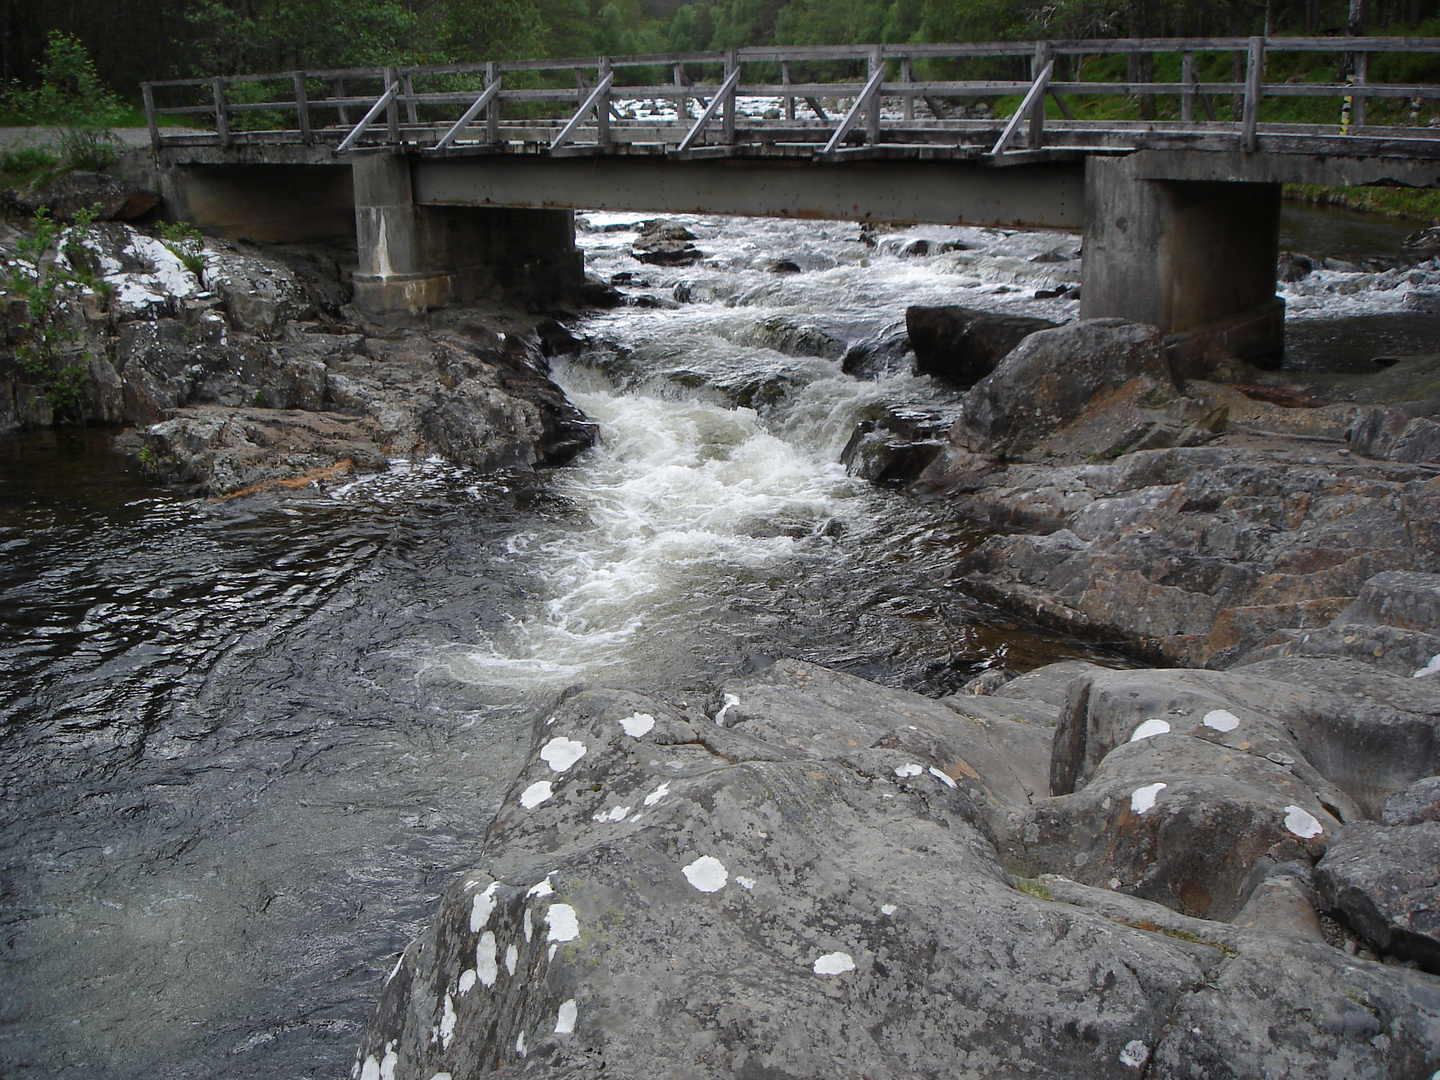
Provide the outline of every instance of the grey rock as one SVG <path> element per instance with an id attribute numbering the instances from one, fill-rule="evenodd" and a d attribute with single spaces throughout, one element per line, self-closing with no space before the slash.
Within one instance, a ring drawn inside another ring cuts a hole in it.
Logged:
<path id="1" fill-rule="evenodd" d="M 1424 417 L 1416 417 L 1395 409 L 1371 408 L 1358 410 L 1349 433 L 1349 443 L 1355 452 L 1371 458 L 1403 462 L 1432 462 L 1440 459 L 1440 423 Z"/>
<path id="2" fill-rule="evenodd" d="M 1345 921 L 1379 952 L 1415 962 L 1433 974 L 1440 974 L 1440 821 L 1391 827 L 1371 822 L 1359 822 L 1344 828 L 1315 869 L 1316 888 L 1322 905 L 1342 915 Z"/>
<path id="3" fill-rule="evenodd" d="M 1018 801 L 1026 786 L 1001 769 L 978 781 L 952 763 L 959 746 L 978 763 L 996 729 L 921 698 L 790 661 L 726 689 L 718 708 L 620 690 L 580 689 L 537 718 L 531 758 L 488 831 L 478 865 L 447 891 L 435 918 L 387 980 L 358 1052 L 355 1076 L 426 1080 L 443 1071 L 455 1076 L 967 1076 L 1083 1079 L 1140 1075 L 1193 1078 L 1188 1062 L 1204 1061 L 1208 1076 L 1320 1076 L 1337 1059 L 1355 1079 L 1412 1077 L 1440 1040 L 1440 993 L 1418 972 L 1358 962 L 1292 931 L 1193 920 L 1143 900 L 1048 876 L 1013 889 L 990 843 L 979 794 Z"/>
<path id="4" fill-rule="evenodd" d="M 1049 320 L 999 314 L 956 306 L 936 307 L 911 306 L 905 311 L 908 337 L 915 354 L 915 368 L 919 373 L 931 375 L 968 387 L 991 373 L 1005 356 L 1030 334 L 1057 326 Z"/>
<path id="5" fill-rule="evenodd" d="M 1418 780 L 1403 791 L 1388 798 L 1382 811 L 1381 820 L 1386 826 L 1413 825 L 1429 822 L 1440 822 L 1440 776 L 1430 776 Z"/>
<path id="6" fill-rule="evenodd" d="M 97 208 L 96 221 L 127 221 L 141 217 L 154 208 L 158 199 L 157 194 L 135 184 L 107 174 L 77 170 L 65 174 L 34 194 L 7 192 L 4 200 L 12 211 L 28 215 L 43 207 L 58 221 L 73 221 L 76 213 Z"/>

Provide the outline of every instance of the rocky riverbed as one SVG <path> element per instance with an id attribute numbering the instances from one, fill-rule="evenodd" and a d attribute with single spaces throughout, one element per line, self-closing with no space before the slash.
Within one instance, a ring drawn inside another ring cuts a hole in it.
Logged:
<path id="1" fill-rule="evenodd" d="M 695 692 L 580 682 L 535 714 L 529 753 L 465 872 L 386 980 L 351 1073 L 358 1080 L 476 1076 L 1425 1077 L 1440 1069 L 1440 532 L 1440 355 L 1408 355 L 1364 375 L 1259 370 L 1216 356 L 1200 378 L 1177 378 L 1152 328 L 1067 318 L 1077 265 L 1072 242 L 1005 239 L 1012 282 L 1051 266 L 1044 312 L 914 311 L 908 325 L 856 338 L 844 317 L 756 316 L 733 339 L 861 385 L 917 362 L 953 386 L 921 407 L 887 400 L 844 412 L 843 456 L 853 474 L 902 485 L 947 515 L 989 530 L 950 559 L 951 582 L 966 593 L 1167 667 L 1125 671 L 1074 660 L 1017 674 L 997 664 L 955 695 L 923 697 L 798 659 L 763 657 Z M 595 429 L 550 376 L 554 356 L 576 353 L 579 369 L 715 395 L 753 416 L 801 397 L 802 377 L 755 362 L 708 370 L 689 341 L 612 348 L 600 330 L 497 309 L 448 312 L 425 327 L 374 326 L 348 307 L 342 254 L 205 242 L 201 273 L 147 231 L 106 223 L 91 240 L 110 293 L 79 298 L 69 312 L 88 377 L 72 419 L 135 425 L 120 441 L 152 477 L 213 496 L 309 489 L 436 454 L 482 472 L 565 463 L 595 440 Z M 724 299 L 712 278 L 674 279 L 715 260 L 713 235 L 693 224 L 636 228 L 637 269 L 614 275 L 640 309 Z M 800 287 L 829 255 L 820 249 L 767 257 L 732 301 Z M 41 387 L 11 373 L 0 396 L 0 425 L 42 425 L 57 419 Z M 862 236 L 860 245 L 899 258 L 978 258 L 963 240 Z M 1330 270 L 1423 300 L 1435 270 Z M 743 436 L 719 431 L 700 455 L 722 460 Z M 1323 293 L 1314 263 L 1293 285 Z"/>

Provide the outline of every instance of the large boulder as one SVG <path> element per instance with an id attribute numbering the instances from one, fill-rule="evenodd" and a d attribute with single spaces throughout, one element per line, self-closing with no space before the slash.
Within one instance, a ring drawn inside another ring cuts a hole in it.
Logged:
<path id="1" fill-rule="evenodd" d="M 1169 371 L 1157 329 L 1116 319 L 1093 319 L 1031 333 L 965 395 L 963 416 L 952 432 L 952 441 L 967 450 L 1011 459 L 1057 455 L 1074 458 L 1105 458 L 1152 447 L 1195 444 L 1212 437 L 1223 423 L 1224 411 L 1210 403 L 1183 398 Z"/>
<path id="2" fill-rule="evenodd" d="M 909 341 L 915 355 L 915 370 L 921 374 L 931 375 L 968 388 L 991 373 L 1005 356 L 1030 334 L 1055 327 L 1055 323 L 1045 319 L 1002 314 L 956 306 L 932 307 L 912 306 L 906 309 L 906 325 Z"/>
<path id="3" fill-rule="evenodd" d="M 1432 974 L 1440 974 L 1440 822 L 1430 821 L 1412 825 L 1388 826 L 1372 822 L 1358 822 L 1342 830 L 1316 868 L 1315 878 L 1321 904 L 1337 913 L 1379 952 L 1414 961 Z"/>
<path id="4" fill-rule="evenodd" d="M 76 213 L 93 209 L 97 221 L 129 221 L 142 217 L 153 209 L 158 200 L 157 194 L 131 182 L 103 173 L 76 170 L 64 174 L 36 192 L 25 194 L 13 191 L 6 192 L 1 200 L 13 212 L 32 214 L 43 207 L 58 221 L 73 221 Z"/>
<path id="5" fill-rule="evenodd" d="M 1135 897 L 1051 877 L 1011 883 L 987 834 L 992 820 L 978 796 L 1013 805 L 1032 800 L 1042 732 L 1001 716 L 963 717 L 924 699 L 790 661 L 728 688 L 712 705 L 621 690 L 580 689 L 536 718 L 531 756 L 488 831 L 479 862 L 447 891 L 436 917 L 387 978 L 352 1071 L 356 1080 L 424 1080 L 448 1076 L 661 1077 L 969 1076 L 1080 1079 L 1143 1076 L 1191 1080 L 1196 1061 L 1213 1077 L 1325 1075 L 1336 1061 L 1354 1079 L 1414 1077 L 1440 1042 L 1440 995 L 1420 973 L 1361 962 L 1301 934 L 1191 919 Z"/>
<path id="6" fill-rule="evenodd" d="M 638 236 L 632 247 L 632 253 L 637 260 L 654 265 L 669 266 L 682 266 L 694 264 L 703 258 L 703 253 L 693 245 L 694 235 L 682 225 L 661 218 L 642 223 Z"/>

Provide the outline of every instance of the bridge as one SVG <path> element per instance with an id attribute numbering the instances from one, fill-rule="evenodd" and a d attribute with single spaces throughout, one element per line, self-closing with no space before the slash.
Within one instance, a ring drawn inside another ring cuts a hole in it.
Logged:
<path id="1" fill-rule="evenodd" d="M 1083 230 L 1082 317 L 1116 316 L 1160 326 L 1177 360 L 1220 346 L 1247 359 L 1275 355 L 1283 348 L 1283 302 L 1274 295 L 1281 184 L 1440 186 L 1440 130 L 1433 118 L 1440 84 L 1371 77 L 1440 58 L 1440 38 L 1249 38 L 1093 40 L 737 49 L 724 52 L 311 71 L 145 83 L 141 90 L 166 199 L 174 212 L 213 233 L 281 242 L 344 235 L 359 239 L 356 303 L 376 313 L 416 313 L 506 288 L 544 297 L 578 285 L 584 264 L 574 245 L 573 210 L 597 209 L 1076 229 Z M 163 117 L 187 117 L 214 132 L 167 135 Z M 1123 98 L 1121 108 L 1096 109 L 1103 97 Z"/>

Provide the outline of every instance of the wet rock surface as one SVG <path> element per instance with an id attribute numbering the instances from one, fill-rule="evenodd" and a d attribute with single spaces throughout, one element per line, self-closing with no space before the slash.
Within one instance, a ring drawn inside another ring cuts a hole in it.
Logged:
<path id="1" fill-rule="evenodd" d="M 1015 680 L 995 695 L 932 701 L 796 661 L 783 661 L 705 702 L 594 688 L 579 688 L 536 720 L 530 758 L 488 831 L 480 862 L 449 890 L 430 929 L 409 948 L 386 984 L 354 1065 L 353 1076 L 780 1076 L 1192 1077 L 1199 1062 L 1210 1076 L 1313 1076 L 1338 1066 L 1351 1077 L 1424 1076 L 1440 1064 L 1440 982 L 1423 972 L 1358 959 L 1324 941 L 1312 902 L 1309 867 L 1341 828 L 1311 790 L 1331 783 L 1313 771 L 1301 777 L 1238 747 L 1241 737 L 1280 738 L 1279 725 L 1253 714 L 1221 733 L 1201 719 L 1163 735 L 1119 744 L 1104 755 L 1082 792 L 1123 791 L 1122 821 L 1093 806 L 1084 814 L 1097 834 L 1117 836 L 1131 819 L 1179 822 L 1131 848 L 1142 877 L 1187 850 L 1197 863 L 1232 840 L 1240 817 L 1258 839 L 1232 858 L 1235 894 L 1196 919 L 1175 896 L 1155 904 L 1135 880 L 1096 886 L 1021 866 L 1005 848 L 1049 811 L 1074 812 L 1076 795 L 1046 795 L 1046 758 L 1075 681 L 1122 674 L 1067 663 Z M 1256 793 L 1230 814 L 1205 813 L 1207 795 L 1228 800 L 1247 782 Z M 1147 804 L 1139 779 L 1169 776 Z"/>
<path id="2" fill-rule="evenodd" d="M 80 332 L 73 351 L 86 360 L 88 374 L 73 420 L 140 425 L 120 440 L 152 475 L 214 496 L 299 477 L 382 470 L 390 459 L 437 455 L 484 470 L 525 469 L 564 462 L 593 441 L 595 431 L 550 378 L 545 346 L 521 316 L 452 311 L 429 330 L 368 324 L 351 307 L 341 253 L 299 248 L 277 249 L 274 257 L 255 248 L 208 241 L 198 255 L 204 268 L 187 265 L 176 246 L 120 225 L 95 229 L 91 245 L 111 293 L 73 301 Z M 7 365 L 0 401 L 0 429 L 54 421 L 43 393 L 20 369 Z M 550 328 L 550 347 L 560 340 Z"/>
<path id="3" fill-rule="evenodd" d="M 907 333 L 915 354 L 915 370 L 967 387 L 988 375 L 1028 334 L 1055 327 L 1055 323 L 1045 319 L 1002 315 L 956 306 L 933 308 L 915 306 L 906 310 Z"/>

